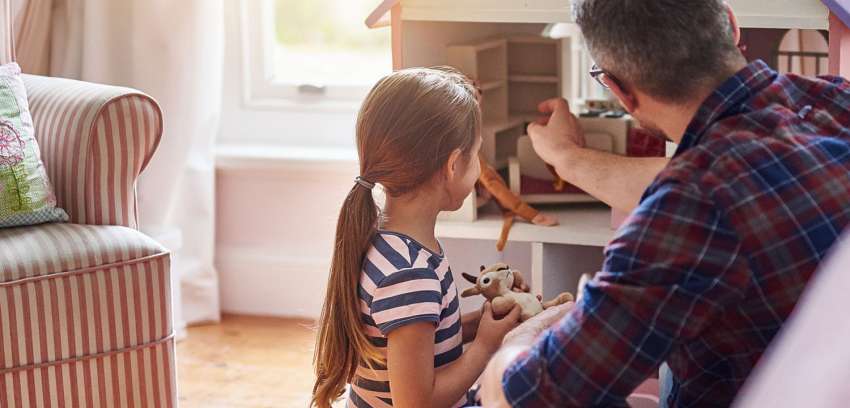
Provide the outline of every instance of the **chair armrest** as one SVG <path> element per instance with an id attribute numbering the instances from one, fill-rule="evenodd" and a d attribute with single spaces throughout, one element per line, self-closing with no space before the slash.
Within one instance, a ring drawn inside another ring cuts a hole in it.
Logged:
<path id="1" fill-rule="evenodd" d="M 158 103 L 147 95 L 132 89 L 50 77 L 23 75 L 36 134 L 44 164 L 55 191 L 58 204 L 70 215 L 70 222 L 95 225 L 117 225 L 138 228 L 136 189 L 137 178 L 147 165 L 158 145 L 163 131 L 162 114 Z"/>

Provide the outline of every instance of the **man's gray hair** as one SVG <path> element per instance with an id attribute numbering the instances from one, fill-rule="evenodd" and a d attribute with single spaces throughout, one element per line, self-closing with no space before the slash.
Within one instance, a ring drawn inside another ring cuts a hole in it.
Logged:
<path id="1" fill-rule="evenodd" d="M 737 46 L 724 2 L 720 0 L 573 0 L 573 16 L 582 31 L 589 51 L 601 68 L 629 86 L 633 86 L 654 97 L 669 102 L 686 102 L 693 98 L 698 90 L 708 86 L 718 86 L 720 81 L 733 74 L 731 63 L 744 60 Z"/>

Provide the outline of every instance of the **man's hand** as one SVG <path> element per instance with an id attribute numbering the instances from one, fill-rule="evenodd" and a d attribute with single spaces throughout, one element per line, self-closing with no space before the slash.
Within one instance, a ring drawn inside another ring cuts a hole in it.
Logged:
<path id="1" fill-rule="evenodd" d="M 528 126 L 528 132 L 533 146 L 538 155 L 546 162 L 556 166 L 564 157 L 570 149 L 580 148 L 585 146 L 584 134 L 575 115 L 571 113 L 567 101 L 562 98 L 553 98 L 540 103 L 538 109 L 544 116 Z"/>
<path id="2" fill-rule="evenodd" d="M 526 346 L 532 344 L 534 340 L 539 334 L 559 321 L 570 311 L 575 307 L 575 302 L 568 302 L 560 305 L 551 307 L 522 323 L 506 335 L 503 341 L 503 346 L 521 345 Z"/>
<path id="3" fill-rule="evenodd" d="M 504 339 L 500 351 L 492 358 L 482 376 L 480 395 L 484 406 L 489 407 L 506 408 L 510 406 L 505 398 L 502 387 L 502 377 L 505 371 L 521 353 L 529 349 L 533 345 L 536 338 L 542 331 L 556 323 L 575 307 L 573 301 L 549 308 L 523 323 L 507 334 Z"/>

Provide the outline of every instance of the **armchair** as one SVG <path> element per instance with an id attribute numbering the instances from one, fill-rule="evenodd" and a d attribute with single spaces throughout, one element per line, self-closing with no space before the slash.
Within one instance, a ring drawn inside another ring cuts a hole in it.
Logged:
<path id="1" fill-rule="evenodd" d="M 162 134 L 162 114 L 155 100 L 135 90 L 64 79 L 25 75 L 24 80 L 44 165 L 53 184 L 59 206 L 67 211 L 71 222 L 0 229 L 0 407 L 71 406 L 171 407 L 177 404 L 171 307 L 170 260 L 168 250 L 137 230 L 136 181 L 152 157 Z"/>

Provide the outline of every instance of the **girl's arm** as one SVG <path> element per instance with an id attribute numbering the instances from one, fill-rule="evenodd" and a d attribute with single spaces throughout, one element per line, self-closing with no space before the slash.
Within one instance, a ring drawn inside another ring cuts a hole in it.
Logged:
<path id="1" fill-rule="evenodd" d="M 434 369 L 434 342 L 435 326 L 430 322 L 414 323 L 393 330 L 388 336 L 387 365 L 389 373 L 391 393 L 394 405 L 408 407 L 449 407 L 457 403 L 474 384 L 501 343 L 503 336 L 515 326 L 519 320 L 520 310 L 517 305 L 507 316 L 500 320 L 493 319 L 489 301 L 484 308 L 478 335 L 459 359 L 438 369 Z"/>

